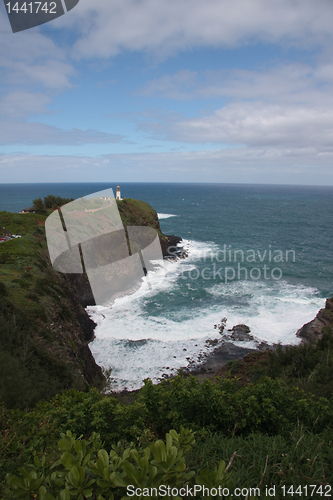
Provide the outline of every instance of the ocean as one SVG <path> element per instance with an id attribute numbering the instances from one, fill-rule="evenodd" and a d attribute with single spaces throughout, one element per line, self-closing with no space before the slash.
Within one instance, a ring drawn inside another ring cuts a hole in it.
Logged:
<path id="1" fill-rule="evenodd" d="M 312 319 L 333 293 L 332 229 L 333 225 L 333 187 L 209 184 L 121 183 L 122 196 L 146 201 L 158 212 L 162 233 L 181 236 L 188 255 L 186 259 L 164 261 L 164 268 L 150 273 L 142 281 L 141 287 L 131 295 L 119 298 L 108 307 L 92 306 L 86 309 L 97 324 L 94 341 L 89 346 L 98 364 L 112 370 L 112 390 L 138 389 L 146 377 L 156 382 L 166 375 L 172 374 L 211 349 L 207 340 L 222 339 L 215 326 L 225 317 L 227 330 L 238 324 L 249 325 L 254 340 L 234 343 L 246 347 L 256 347 L 259 342 L 293 344 L 300 342 L 294 334 L 302 325 Z M 69 183 L 65 184 L 0 184 L 0 210 L 17 212 L 31 205 L 33 199 L 51 194 L 74 198 L 112 187 L 115 193 L 117 183 Z"/>

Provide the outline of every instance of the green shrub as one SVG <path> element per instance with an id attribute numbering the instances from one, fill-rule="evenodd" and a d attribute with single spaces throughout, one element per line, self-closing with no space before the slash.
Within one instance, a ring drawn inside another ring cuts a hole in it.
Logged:
<path id="1" fill-rule="evenodd" d="M 163 434 L 170 427 L 179 429 L 180 425 L 185 425 L 197 429 L 204 427 L 227 435 L 238 434 L 246 435 L 252 432 L 260 432 L 275 435 L 288 433 L 296 423 L 300 422 L 318 432 L 331 425 L 331 420 L 333 416 L 333 404 L 324 398 L 317 398 L 295 387 L 290 387 L 280 380 L 275 380 L 267 378 L 260 382 L 242 387 L 236 379 L 219 380 L 215 382 L 206 379 L 202 384 L 193 376 L 185 378 L 179 376 L 168 381 L 164 381 L 154 386 L 150 380 L 145 380 L 145 385 L 140 391 L 138 400 L 144 404 L 148 411 L 148 420 L 154 431 L 158 434 Z"/>
<path id="2" fill-rule="evenodd" d="M 7 295 L 7 291 L 6 287 L 4 283 L 0 281 L 0 297 L 8 296 Z"/>
<path id="3" fill-rule="evenodd" d="M 64 198 L 59 196 L 49 195 L 45 197 L 44 198 L 44 205 L 46 209 L 50 209 L 59 207 L 72 201 L 74 201 L 74 198 Z"/>
<path id="4" fill-rule="evenodd" d="M 290 383 L 295 384 L 308 392 L 314 393 L 319 396 L 330 398 L 333 393 L 333 332 L 331 327 L 325 326 L 322 330 L 322 338 L 316 342 L 306 343 L 302 343 L 296 346 L 283 346 L 279 345 L 275 350 L 270 353 L 267 371 L 268 375 L 275 378 L 282 377 Z"/>
<path id="5" fill-rule="evenodd" d="M 99 439 L 99 435 L 94 433 L 89 440 L 78 439 L 69 431 L 62 435 L 58 445 L 61 451 L 61 455 L 55 463 L 49 464 L 45 455 L 40 456 L 34 451 L 33 464 L 19 469 L 21 477 L 11 474 L 7 475 L 7 488 L 5 492 L 5 498 L 15 498 L 29 499 L 33 497 L 43 500 L 53 500 L 94 498 L 103 499 L 124 498 L 128 486 L 131 494 L 138 487 L 141 491 L 132 498 L 144 498 L 152 487 L 157 491 L 160 486 L 180 489 L 192 479 L 196 472 L 187 470 L 185 455 L 191 448 L 194 443 L 194 435 L 187 429 L 182 428 L 179 434 L 173 430 L 166 434 L 165 441 L 158 440 L 144 448 L 131 446 L 123 449 L 121 445 L 113 446 L 110 453 L 101 448 L 102 444 Z M 201 470 L 197 475 L 195 483 L 207 488 L 232 487 L 231 481 L 232 473 L 227 470 L 225 462 L 220 460 L 219 467 L 211 471 Z M 159 498 L 154 493 L 150 498 Z M 169 493 L 166 498 L 172 498 Z"/>
<path id="6" fill-rule="evenodd" d="M 4 264 L 8 263 L 13 262 L 13 258 L 9 252 L 4 252 L 0 253 L 0 264 Z"/>

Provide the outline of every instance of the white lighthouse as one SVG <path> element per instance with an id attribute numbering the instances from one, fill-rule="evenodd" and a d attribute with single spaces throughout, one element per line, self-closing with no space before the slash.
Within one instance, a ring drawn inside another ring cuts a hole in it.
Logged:
<path id="1" fill-rule="evenodd" d="M 120 186 L 118 184 L 116 192 L 116 200 L 120 200 L 122 199 L 121 196 Z"/>

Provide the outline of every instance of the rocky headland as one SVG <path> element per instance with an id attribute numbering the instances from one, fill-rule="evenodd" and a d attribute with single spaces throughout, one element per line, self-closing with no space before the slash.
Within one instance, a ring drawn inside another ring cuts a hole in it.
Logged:
<path id="1" fill-rule="evenodd" d="M 72 388 L 86 390 L 93 385 L 101 389 L 105 383 L 105 378 L 100 367 L 96 364 L 88 345 L 93 340 L 95 324 L 88 315 L 84 307 L 95 304 L 87 276 L 83 274 L 64 274 L 56 272 L 51 266 L 45 238 L 45 215 L 33 214 L 16 214 L 0 212 L 0 224 L 15 234 L 21 234 L 21 238 L 13 239 L 0 245 L 0 396 L 9 407 L 20 407 L 33 404 L 41 399 L 46 399 L 62 390 Z M 201 378 L 214 376 L 230 361 L 245 359 L 254 352 L 264 351 L 273 347 L 258 342 L 255 350 L 239 344 L 254 340 L 248 325 L 236 325 L 228 331 L 225 327 L 225 322 L 221 319 L 221 324 L 216 326 L 216 335 L 207 344 L 207 352 L 202 354 L 200 360 L 192 361 L 188 368 Z M 175 258 L 183 255 L 179 246 L 181 237 L 164 235 L 161 231 L 156 211 L 145 202 L 129 199 L 117 202 L 120 215 L 124 226 L 150 226 L 158 232 L 164 257 Z M 297 336 L 307 343 L 320 339 L 325 330 L 333 328 L 333 299 L 327 299 L 325 308 L 320 310 L 315 318 L 298 330 Z"/>
<path id="2" fill-rule="evenodd" d="M 126 198 L 120 201 L 116 200 L 121 219 L 125 229 L 131 226 L 136 226 L 150 227 L 156 230 L 159 237 L 163 258 L 177 258 L 187 256 L 179 245 L 183 238 L 173 235 L 164 235 L 161 230 L 157 212 L 149 205 L 142 201 Z M 75 286 L 77 297 L 83 307 L 91 305 L 95 305 L 95 300 L 86 274 L 70 274 L 69 277 L 70 282 Z"/>
<path id="3" fill-rule="evenodd" d="M 0 212 L 0 226 L 5 227 L 14 234 L 18 234 L 22 237 L 0 244 L 0 397 L 8 407 L 23 407 L 34 404 L 41 399 L 47 399 L 62 390 L 71 388 L 86 390 L 93 386 L 101 389 L 105 383 L 105 378 L 100 367 L 96 364 L 88 345 L 93 340 L 95 324 L 89 317 L 85 309 L 86 306 L 95 304 L 88 279 L 85 274 L 67 274 L 56 272 L 51 265 L 45 237 L 45 225 L 46 215 L 33 213 L 29 214 L 19 214 Z M 181 237 L 164 235 L 161 231 L 156 211 L 144 202 L 128 199 L 116 202 L 124 226 L 150 226 L 158 232 L 164 257 L 171 255 L 181 240 Z"/>

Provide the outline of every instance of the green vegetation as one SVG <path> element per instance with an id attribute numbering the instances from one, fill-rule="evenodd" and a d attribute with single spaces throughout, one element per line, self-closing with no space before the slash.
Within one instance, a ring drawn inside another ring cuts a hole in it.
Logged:
<path id="1" fill-rule="evenodd" d="M 68 276 L 55 272 L 51 266 L 48 256 L 44 233 L 46 216 L 35 214 L 16 214 L 0 212 L 0 225 L 5 227 L 15 234 L 23 236 L 0 244 L 0 397 L 9 408 L 22 408 L 36 404 L 41 399 L 48 399 L 60 391 L 68 388 L 89 389 L 86 371 L 86 367 L 80 365 L 80 358 L 74 353 L 85 353 L 89 349 L 80 324 L 87 314 L 75 298 L 75 293 Z M 96 383 L 101 383 L 102 375 L 96 365 L 92 369 L 91 379 L 96 376 Z"/>
<path id="2" fill-rule="evenodd" d="M 134 484 L 138 487 L 204 485 L 208 487 L 249 488 L 260 487 L 263 499 L 265 486 L 276 488 L 274 499 L 288 498 L 281 486 L 306 488 L 313 484 L 317 489 L 313 498 L 325 498 L 326 486 L 333 483 L 333 327 L 329 324 L 333 298 L 323 312 L 327 321 L 319 341 L 288 347 L 279 346 L 274 352 L 259 352 L 230 363 L 220 370 L 219 377 L 201 382 L 196 378 L 182 373 L 155 386 L 149 379 L 137 394 L 101 394 L 93 385 L 101 387 L 103 378 L 88 352 L 87 317 L 77 298 L 78 291 L 70 276 L 54 272 L 49 262 L 44 234 L 45 214 L 12 214 L 1 212 L 0 225 L 23 237 L 0 244 L 0 490 L 4 499 L 75 500 L 89 498 L 96 500 L 126 498 L 126 485 Z M 159 230 L 156 213 L 146 203 L 135 200 L 117 202 L 124 226 L 148 224 Z M 310 494 L 297 494 L 295 498 L 311 498 Z"/>
<path id="3" fill-rule="evenodd" d="M 331 397 L 333 393 L 333 327 L 325 326 L 322 330 L 323 334 L 321 339 L 316 342 L 303 343 L 297 346 L 291 346 L 287 347 L 279 346 L 270 356 L 267 372 L 270 376 L 281 377 L 290 384 L 295 385 L 319 396 Z"/>
<path id="4" fill-rule="evenodd" d="M 154 228 L 158 233 L 163 252 L 170 245 L 168 237 L 161 232 L 156 211 L 152 209 L 152 207 L 145 202 L 133 199 L 127 198 L 117 202 L 118 209 L 124 226 L 148 226 Z"/>
<path id="5" fill-rule="evenodd" d="M 302 389 L 308 393 L 321 397 L 331 398 L 333 393 L 333 319 L 332 326 L 327 325 L 323 327 L 321 337 L 316 341 L 303 342 L 298 345 L 292 346 L 288 346 L 278 345 L 273 351 L 259 352 L 249 354 L 243 360 L 231 361 L 219 371 L 219 375 L 226 377 L 232 375 L 238 377 L 243 384 L 255 383 L 267 376 L 273 379 L 280 379 L 288 386 Z M 327 300 L 327 307 L 321 311 L 321 314 L 328 316 L 333 303 L 333 298 Z"/>
<path id="6" fill-rule="evenodd" d="M 78 499 L 90 496 L 80 496 L 79 488 L 91 489 L 92 499 L 102 494 L 104 498 L 120 498 L 126 493 L 119 491 L 120 477 L 128 484 L 146 485 L 153 484 L 154 478 L 150 477 L 151 466 L 156 466 L 159 474 L 166 474 L 157 464 L 156 446 L 163 447 L 159 440 L 165 438 L 165 428 L 173 428 L 172 438 L 176 447 L 187 439 L 188 450 L 185 463 L 182 452 L 167 468 L 167 477 L 159 476 L 163 484 L 194 484 L 202 479 L 215 485 L 217 480 L 230 482 L 230 488 L 257 487 L 263 476 L 262 485 L 326 485 L 333 480 L 333 445 L 332 424 L 333 402 L 323 398 L 318 398 L 286 385 L 280 380 L 265 379 L 259 383 L 244 386 L 236 379 L 205 380 L 201 385 L 196 378 L 179 375 L 169 383 L 165 381 L 155 387 L 148 379 L 131 404 L 121 402 L 118 395 L 105 396 L 94 390 L 84 393 L 73 390 L 59 394 L 49 402 L 41 402 L 31 411 L 9 411 L 2 407 L 1 425 L 5 431 L 0 442 L 0 477 L 3 487 L 11 485 L 11 498 L 22 489 L 23 481 L 36 480 L 36 492 L 41 485 L 55 497 L 67 486 L 71 491 L 71 498 Z M 233 456 L 229 477 L 217 476 L 221 461 L 227 464 Z M 69 429 L 88 443 L 76 444 L 70 433 L 58 443 L 59 433 L 66 434 Z M 196 442 L 195 446 L 191 434 L 182 430 L 183 424 L 194 431 Z M 174 482 L 173 472 L 191 474 Z M 26 491 L 20 498 L 31 498 Z M 103 460 L 104 468 L 97 464 L 98 460 Z M 72 468 L 77 467 L 79 476 L 75 471 L 70 475 Z M 133 468 L 124 463 L 124 459 L 128 460 Z M 184 434 L 182 440 L 174 433 Z M 41 489 L 38 498 L 43 498 Z M 277 494 L 274 498 L 284 498 Z M 44 477 L 38 482 L 41 473 Z M 124 451 L 129 448 L 136 451 Z"/>
<path id="7" fill-rule="evenodd" d="M 68 489 L 72 498 L 122 498 L 126 493 L 120 481 L 142 487 L 155 484 L 150 474 L 153 466 L 162 474 L 156 461 L 156 445 L 172 429 L 181 434 L 183 425 L 193 430 L 196 442 L 186 454 L 178 473 L 190 474 L 187 479 L 179 478 L 172 484 L 173 462 L 161 484 L 188 485 L 201 484 L 229 484 L 229 488 L 277 487 L 275 498 L 283 498 L 281 486 L 299 485 L 303 488 L 310 485 L 324 488 L 333 481 L 333 435 L 332 430 L 333 400 L 315 396 L 296 387 L 289 379 L 269 378 L 264 373 L 269 367 L 267 360 L 261 367 L 262 373 L 256 383 L 245 383 L 243 378 L 232 378 L 228 375 L 201 383 L 193 376 L 180 375 L 154 386 L 149 379 L 136 395 L 123 399 L 117 394 L 103 395 L 96 390 L 85 393 L 72 390 L 56 395 L 50 402 L 40 402 L 30 411 L 9 411 L 3 406 L 0 413 L 0 421 L 3 431 L 0 441 L 0 483 L 7 492 L 5 498 L 31 498 L 29 487 L 36 487 L 34 493 L 41 499 L 53 500 L 51 496 L 61 499 L 60 491 Z M 224 465 L 232 460 L 227 476 L 223 475 Z M 78 443 L 68 430 L 81 437 Z M 81 496 L 80 489 L 86 490 L 86 496 Z M 66 434 L 58 444 L 60 433 Z"/>
<path id="8" fill-rule="evenodd" d="M 158 218 L 156 212 L 152 208 L 152 207 L 145 202 L 133 199 L 127 198 L 117 202 L 118 209 L 123 223 L 126 226 L 147 226 L 154 227 L 159 230 L 158 222 Z"/>
<path id="9" fill-rule="evenodd" d="M 21 473 L 24 479 L 8 474 L 7 479 L 13 498 L 18 498 L 39 493 L 40 498 L 59 499 L 68 492 L 68 496 L 91 497 L 95 491 L 95 498 L 103 495 L 112 498 L 122 496 L 123 490 L 130 485 L 143 488 L 157 488 L 161 485 L 173 487 L 180 486 L 194 475 L 194 471 L 187 472 L 184 453 L 190 449 L 194 441 L 194 437 L 192 433 L 182 428 L 180 434 L 172 430 L 166 436 L 166 444 L 161 440 L 156 441 L 150 446 L 143 448 L 131 446 L 125 449 L 120 446 L 114 446 L 110 453 L 101 448 L 101 442 L 98 435 L 94 433 L 88 441 L 77 439 L 69 431 L 62 435 L 58 445 L 62 453 L 58 461 L 47 468 L 45 455 L 41 460 L 36 454 L 34 460 L 34 467 L 29 470 L 22 468 Z M 221 486 L 227 486 L 230 473 L 223 474 L 226 464 L 222 462 L 215 481 L 220 482 Z M 205 479 L 202 473 L 198 479 Z"/>
<path id="10" fill-rule="evenodd" d="M 43 201 L 41 198 L 34 199 L 33 201 L 33 205 L 37 214 L 45 214 L 47 213 L 47 209 L 55 209 L 72 201 L 74 201 L 74 198 L 63 198 L 59 196 L 49 195 L 45 197 Z"/>

